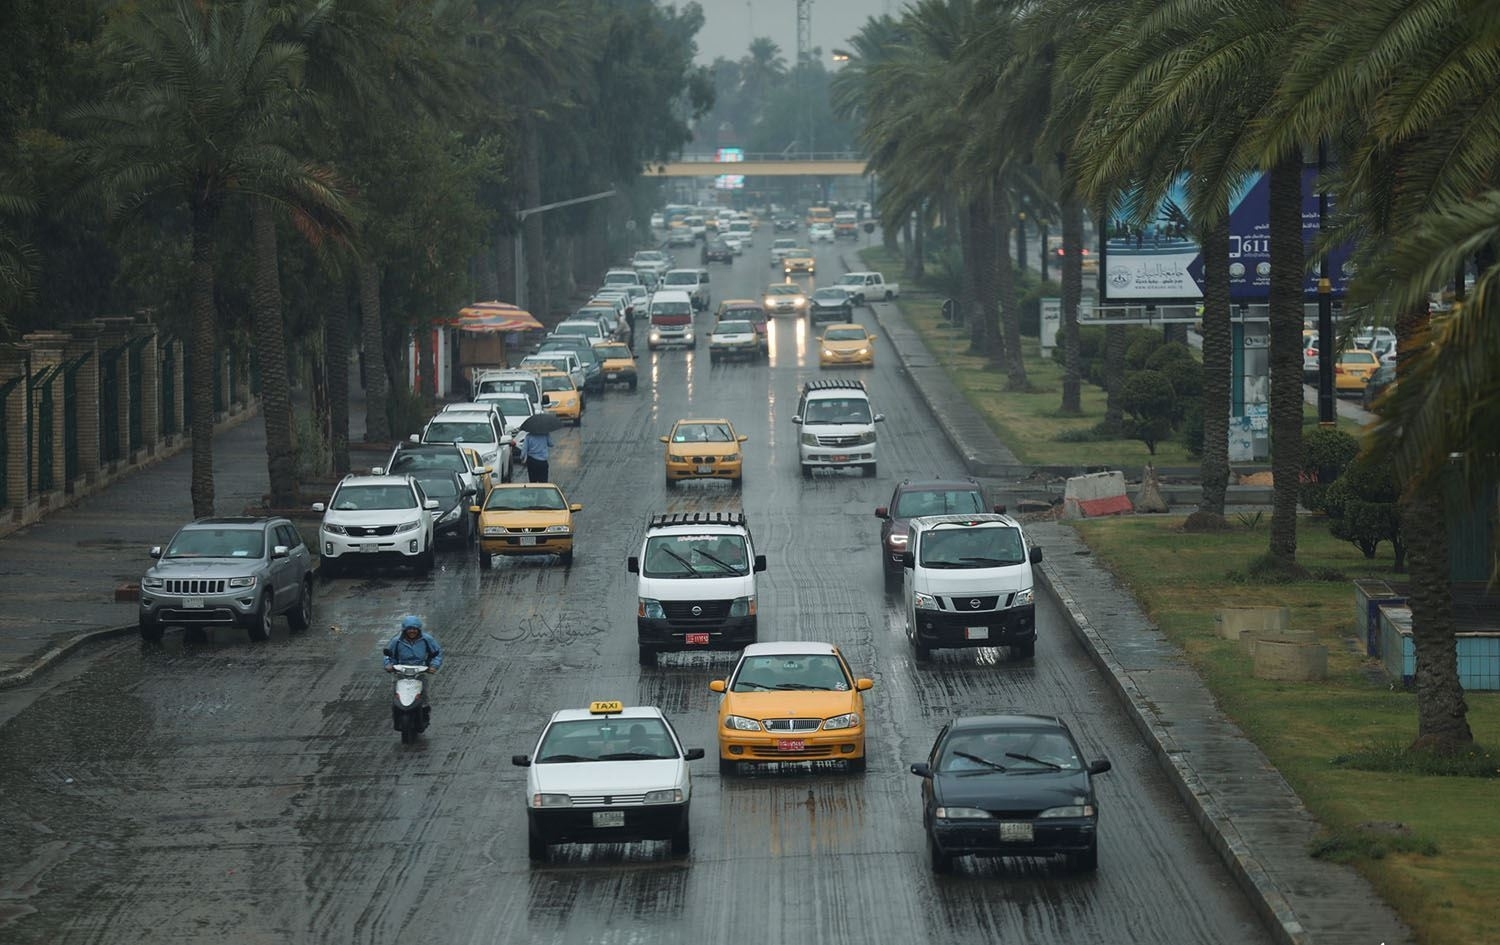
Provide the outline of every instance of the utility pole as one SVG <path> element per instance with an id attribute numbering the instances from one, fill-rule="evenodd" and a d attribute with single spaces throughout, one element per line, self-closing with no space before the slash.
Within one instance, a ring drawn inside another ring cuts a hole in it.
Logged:
<path id="1" fill-rule="evenodd" d="M 616 191 L 612 189 L 607 191 L 521 210 L 516 212 L 517 232 L 514 242 L 515 298 L 514 304 L 520 309 L 527 310 L 528 290 L 525 261 L 524 221 L 530 216 L 547 212 L 552 210 L 615 196 Z"/>
<path id="2" fill-rule="evenodd" d="M 812 65 L 812 41 L 811 32 L 812 0 L 797 0 L 797 58 L 801 80 L 801 91 L 805 145 L 809 153 L 816 151 L 814 121 L 811 101 Z"/>
<path id="3" fill-rule="evenodd" d="M 1334 330 L 1332 312 L 1332 291 L 1328 253 L 1325 247 L 1319 257 L 1318 270 L 1318 328 L 1319 346 L 1318 373 L 1319 385 L 1318 402 L 1320 426 L 1329 427 L 1336 425 L 1337 420 L 1334 384 Z M 1319 198 L 1318 203 L 1319 237 L 1324 235 L 1328 207 L 1326 187 L 1322 179 L 1327 159 L 1326 142 L 1320 139 L 1318 147 Z"/>

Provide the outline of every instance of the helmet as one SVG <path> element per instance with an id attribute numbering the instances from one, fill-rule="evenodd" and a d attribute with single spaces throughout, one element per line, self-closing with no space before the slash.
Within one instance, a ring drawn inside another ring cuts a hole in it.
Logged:
<path id="1" fill-rule="evenodd" d="M 421 619 L 414 615 L 408 615 L 403 618 L 401 625 L 402 630 L 414 628 L 420 630 L 424 627 Z"/>

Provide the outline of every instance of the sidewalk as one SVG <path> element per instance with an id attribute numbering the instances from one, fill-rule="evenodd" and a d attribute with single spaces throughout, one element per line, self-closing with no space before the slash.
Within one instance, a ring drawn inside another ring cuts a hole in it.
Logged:
<path id="1" fill-rule="evenodd" d="M 1277 941 L 1291 945 L 1396 945 L 1414 940 L 1402 921 L 1354 869 L 1311 859 L 1307 850 L 1320 827 L 1266 757 L 1218 708 L 1213 697 L 1179 651 L 1147 619 L 1131 594 L 1095 559 L 1072 528 L 1059 522 L 1027 526 L 1047 556 L 1038 570 L 1039 583 L 1061 607 L 1069 627 L 1105 673 L 1136 726 L 1209 841 L 1249 897 Z M 870 308 L 892 347 L 953 445 L 965 458 L 997 455 L 1004 450 L 970 403 L 959 394 L 893 304 L 876 304 Z"/>

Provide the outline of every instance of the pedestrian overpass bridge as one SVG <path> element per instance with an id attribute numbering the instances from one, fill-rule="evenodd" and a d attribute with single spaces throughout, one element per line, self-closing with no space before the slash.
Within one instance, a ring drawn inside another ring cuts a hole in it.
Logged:
<path id="1" fill-rule="evenodd" d="M 716 154 L 688 154 L 673 162 L 649 165 L 645 171 L 647 177 L 674 178 L 714 177 L 726 174 L 753 176 L 863 176 L 866 172 L 866 160 L 853 152 L 817 152 L 808 154 L 746 153 L 732 160 L 720 160 Z"/>

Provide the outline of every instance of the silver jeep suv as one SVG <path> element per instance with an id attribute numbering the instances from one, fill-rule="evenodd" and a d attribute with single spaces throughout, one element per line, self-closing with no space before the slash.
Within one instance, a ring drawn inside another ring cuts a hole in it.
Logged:
<path id="1" fill-rule="evenodd" d="M 157 560 L 140 581 L 139 635 L 148 642 L 160 641 L 166 626 L 238 625 L 246 628 L 251 640 L 267 640 L 274 616 L 285 613 L 291 630 L 305 630 L 311 623 L 313 586 L 311 553 L 296 527 L 286 518 L 228 518 L 203 518 L 181 527 L 165 547 L 152 547 L 150 555 Z"/>

